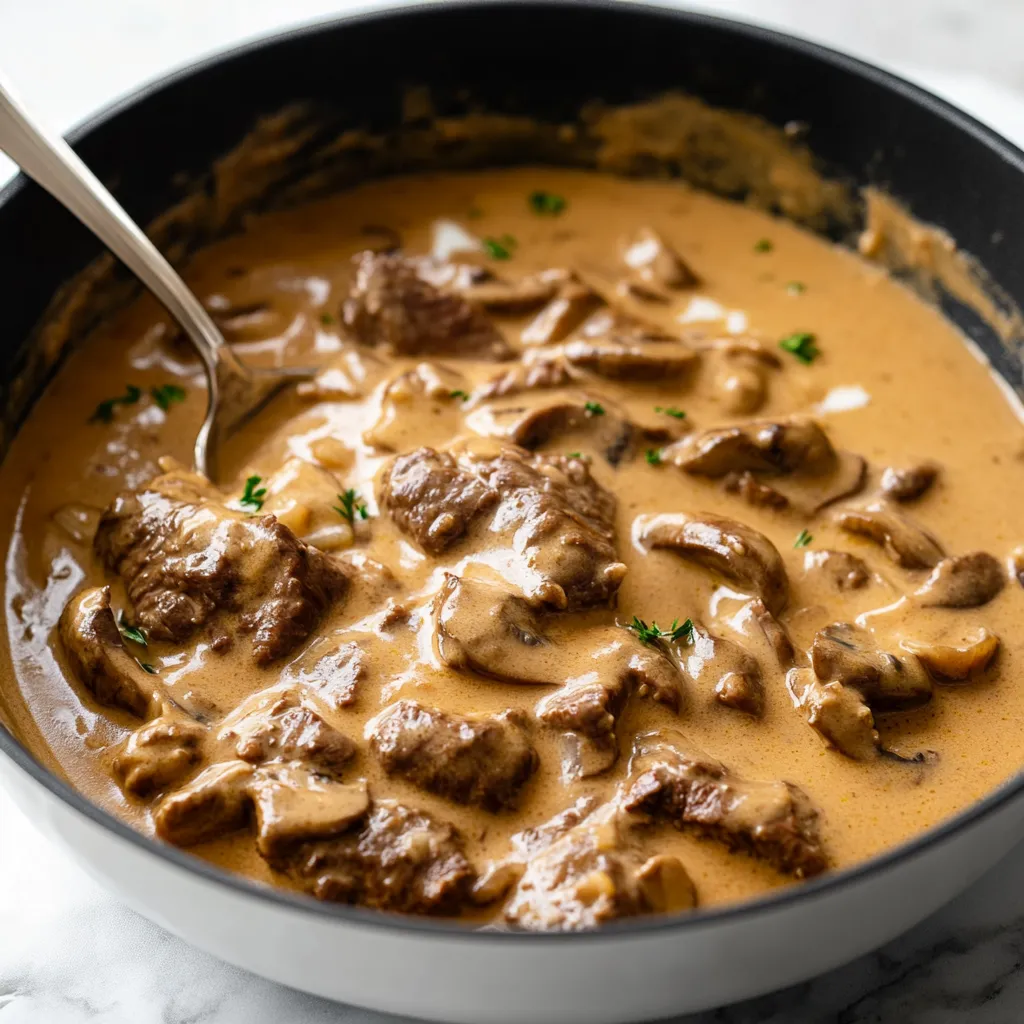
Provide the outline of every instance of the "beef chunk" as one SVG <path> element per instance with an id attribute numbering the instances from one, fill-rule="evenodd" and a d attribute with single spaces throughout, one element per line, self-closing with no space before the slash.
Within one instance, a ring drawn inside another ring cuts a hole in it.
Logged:
<path id="1" fill-rule="evenodd" d="M 353 742 L 324 721 L 316 712 L 302 706 L 294 693 L 263 695 L 244 704 L 222 726 L 218 738 L 233 744 L 236 757 L 255 765 L 270 761 L 288 761 L 300 759 L 318 771 L 330 774 L 339 774 L 344 766 L 355 754 L 356 748 Z"/>
<path id="2" fill-rule="evenodd" d="M 438 555 L 462 537 L 476 518 L 494 507 L 501 496 L 483 480 L 463 469 L 452 454 L 421 448 L 395 459 L 386 469 L 379 493 L 380 504 L 385 507 L 398 527 L 413 538 L 428 553 Z"/>
<path id="3" fill-rule="evenodd" d="M 913 501 L 924 495 L 934 484 L 938 476 L 938 467 L 931 463 L 924 463 L 906 468 L 888 467 L 884 470 L 881 480 L 881 491 L 885 497 L 901 502 Z"/>
<path id="4" fill-rule="evenodd" d="M 286 864 L 292 852 L 305 842 L 328 838 L 345 832 L 356 823 L 365 819 L 370 806 L 370 802 L 365 781 L 347 784 L 311 771 L 308 766 L 299 762 L 266 766 L 254 775 L 251 789 L 254 802 L 258 849 L 271 865 Z"/>
<path id="5" fill-rule="evenodd" d="M 164 798 L 155 810 L 154 819 L 157 833 L 161 838 L 178 846 L 188 846 L 214 839 L 243 827 L 248 823 L 252 807 L 251 786 L 255 769 L 243 761 L 228 761 L 210 766 L 184 787 Z"/>
<path id="6" fill-rule="evenodd" d="M 357 904 L 381 910 L 423 914 L 456 913 L 468 899 L 475 875 L 463 852 L 461 837 L 453 826 L 395 803 L 376 802 L 361 828 L 334 839 L 301 844 L 289 856 L 288 870 L 320 899 Z"/>
<path id="7" fill-rule="evenodd" d="M 764 860 L 782 872 L 805 878 L 825 870 L 827 862 L 818 829 L 818 814 L 804 792 L 790 783 L 751 781 L 738 778 L 723 765 L 690 747 L 679 732 L 664 730 L 640 736 L 636 741 L 623 803 L 625 809 L 670 821 L 679 828 L 691 828 Z"/>
<path id="8" fill-rule="evenodd" d="M 125 648 L 110 606 L 110 588 L 104 587 L 85 590 L 71 600 L 61 615 L 59 629 L 64 648 L 74 674 L 102 705 L 126 710 L 142 719 L 158 713 L 162 697 L 154 676 L 147 673 Z"/>
<path id="9" fill-rule="evenodd" d="M 840 528 L 851 534 L 864 537 L 882 546 L 885 553 L 895 564 L 908 569 L 933 568 L 943 557 L 942 548 L 932 536 L 902 513 L 885 501 L 878 501 L 840 509 L 835 515 Z"/>
<path id="10" fill-rule="evenodd" d="M 207 731 L 205 727 L 182 716 L 178 713 L 169 710 L 162 715 L 145 724 L 131 735 L 114 759 L 113 768 L 126 793 L 143 797 L 178 783 L 192 770 L 202 757 L 202 743 Z"/>
<path id="11" fill-rule="evenodd" d="M 926 607 L 965 608 L 979 607 L 991 601 L 1003 588 L 1006 581 L 1002 566 L 992 555 L 984 552 L 975 552 L 966 555 L 947 557 L 938 562 L 925 582 L 915 593 L 920 604 Z"/>
<path id="12" fill-rule="evenodd" d="M 519 790 L 537 767 L 538 759 L 520 717 L 510 711 L 495 717 L 459 715 L 424 706 L 412 700 L 401 700 L 381 713 L 372 724 L 371 745 L 388 775 L 399 775 L 427 790 L 461 803 L 476 804 L 493 811 L 514 806 Z"/>
<path id="13" fill-rule="evenodd" d="M 682 513 L 668 513 L 646 518 L 640 523 L 640 539 L 651 549 L 668 548 L 685 558 L 722 575 L 735 582 L 753 596 L 760 597 L 770 612 L 777 613 L 785 607 L 788 599 L 788 578 L 779 552 L 768 538 L 755 529 L 735 520 L 713 515 L 690 516 Z"/>
<path id="14" fill-rule="evenodd" d="M 469 669 L 491 677 L 517 683 L 548 683 L 557 678 L 559 651 L 543 633 L 536 613 L 525 600 L 492 583 L 477 579 L 445 574 L 445 581 L 434 602 L 433 616 L 436 649 L 441 660 L 450 667 L 459 670 Z"/>
<path id="15" fill-rule="evenodd" d="M 510 358 L 513 353 L 499 330 L 480 308 L 454 292 L 437 287 L 424 277 L 422 262 L 398 253 L 374 253 L 366 251 L 354 257 L 355 277 L 342 311 L 343 322 L 364 345 L 382 348 L 395 355 L 456 355 L 468 358 L 500 360 Z"/>
<path id="16" fill-rule="evenodd" d="M 531 602 L 561 609 L 577 609 L 607 602 L 614 595 L 627 569 L 616 557 L 613 526 L 615 499 L 595 482 L 583 461 L 559 456 L 532 455 L 514 445 L 467 445 L 455 453 L 440 453 L 424 448 L 398 458 L 385 470 L 379 500 L 398 526 L 431 553 L 439 553 L 465 534 L 486 513 L 492 513 L 483 539 L 490 550 L 502 543 L 514 551 L 515 577 Z"/>
<path id="17" fill-rule="evenodd" d="M 695 888 L 679 859 L 662 855 L 644 862 L 636 849 L 631 849 L 627 833 L 629 826 L 619 808 L 612 802 L 602 806 L 547 847 L 533 854 L 506 906 L 504 915 L 510 924 L 520 929 L 539 931 L 577 931 L 593 928 L 612 920 L 653 912 L 677 911 L 692 908 L 696 902 Z"/>
<path id="18" fill-rule="evenodd" d="M 809 725 L 820 735 L 827 745 L 855 760 L 869 760 L 877 756 L 881 748 L 880 739 L 871 710 L 858 690 L 836 681 L 821 681 L 811 669 L 793 668 L 787 675 L 787 686 L 795 706 L 803 712 Z"/>
<path id="19" fill-rule="evenodd" d="M 252 651 L 257 664 L 265 664 L 289 652 L 309 635 L 327 606 L 345 593 L 349 579 L 339 562 L 300 541 L 273 516 L 251 517 L 234 511 L 192 488 L 188 478 L 176 472 L 154 479 L 143 491 L 122 493 L 103 514 L 95 540 L 96 551 L 108 569 L 124 578 L 137 623 L 154 639 L 182 642 L 222 612 L 235 613 L 238 629 L 252 634 Z"/>
<path id="20" fill-rule="evenodd" d="M 315 640 L 297 662 L 289 666 L 287 678 L 315 691 L 319 697 L 332 709 L 336 711 L 352 705 L 356 702 L 360 685 L 369 674 L 369 658 L 364 648 L 354 641 L 348 641 L 333 647 L 330 638 Z"/>

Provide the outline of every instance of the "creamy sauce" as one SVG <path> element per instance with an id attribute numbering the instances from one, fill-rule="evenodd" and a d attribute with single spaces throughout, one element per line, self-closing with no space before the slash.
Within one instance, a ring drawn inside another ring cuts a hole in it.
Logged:
<path id="1" fill-rule="evenodd" d="M 679 714 L 648 700 L 632 698 L 617 727 L 624 755 L 609 772 L 567 785 L 560 778 L 560 739 L 542 727 L 531 733 L 541 761 L 514 811 L 492 812 L 461 806 L 382 773 L 363 739 L 367 721 L 400 697 L 459 712 L 531 711 L 550 687 L 504 683 L 444 668 L 431 645 L 429 606 L 446 570 L 461 572 L 469 556 L 457 546 L 429 558 L 378 507 L 375 478 L 397 450 L 446 445 L 481 421 L 481 402 L 440 399 L 385 433 L 393 451 L 380 451 L 363 439 L 379 420 L 385 384 L 422 360 L 386 358 L 347 341 L 338 312 L 350 285 L 351 255 L 380 240 L 379 225 L 398 233 L 405 251 L 459 257 L 463 248 L 508 280 L 559 266 L 605 281 L 624 276 L 623 255 L 640 226 L 654 226 L 701 279 L 660 302 L 630 301 L 648 323 L 700 345 L 728 336 L 761 338 L 781 364 L 763 371 L 766 394 L 757 419 L 813 415 L 837 449 L 860 453 L 871 467 L 864 495 L 874 493 L 882 468 L 937 460 L 941 473 L 933 489 L 903 511 L 955 555 L 984 549 L 1004 563 L 1023 537 L 1024 435 L 1020 413 L 948 323 L 880 270 L 785 222 L 675 183 L 629 181 L 592 173 L 540 168 L 389 179 L 289 212 L 251 218 L 243 233 L 197 254 L 187 270 L 187 282 L 221 319 L 240 356 L 257 364 L 331 363 L 334 383 L 354 396 L 284 396 L 229 442 L 223 461 L 222 490 L 238 499 L 248 476 L 259 475 L 270 492 L 263 507 L 315 544 L 318 529 L 340 548 L 351 542 L 333 508 L 340 490 L 355 488 L 369 516 L 355 520 L 355 546 L 393 570 L 410 619 L 396 628 L 358 598 L 331 608 L 314 635 L 360 642 L 375 668 L 351 707 L 320 713 L 361 748 L 347 776 L 368 778 L 370 789 L 456 824 L 478 869 L 507 853 L 510 835 L 543 822 L 588 793 L 606 800 L 625 776 L 631 739 L 638 731 L 670 724 L 746 779 L 786 779 L 802 788 L 821 812 L 821 831 L 833 867 L 853 865 L 930 827 L 989 792 L 1022 766 L 1016 741 L 1024 711 L 1024 589 L 1013 580 L 983 607 L 920 609 L 906 600 L 928 573 L 896 567 L 879 546 L 840 530 L 832 508 L 814 514 L 752 506 L 714 480 L 685 473 L 668 461 L 653 466 L 641 451 L 612 468 L 602 457 L 590 426 L 556 435 L 539 451 L 588 456 L 595 479 L 617 497 L 616 548 L 628 571 L 613 608 L 573 613 L 560 628 L 568 638 L 584 625 L 696 619 L 746 646 L 765 675 L 765 710 L 758 718 L 724 706 L 693 685 Z M 119 491 L 144 485 L 167 454 L 187 464 L 205 401 L 198 365 L 151 297 L 143 297 L 96 332 L 67 362 L 22 429 L 1 471 L 0 520 L 5 531 L 7 632 L 0 700 L 30 748 L 96 802 L 151 834 L 153 803 L 126 799 L 111 777 L 111 758 L 139 721 L 96 703 L 68 672 L 55 631 L 60 613 L 74 592 L 107 579 L 86 531 L 73 538 L 68 507 L 104 508 Z M 823 625 L 859 619 L 882 639 L 956 637 L 983 625 L 1001 641 L 994 667 L 966 683 L 940 684 L 924 708 L 876 716 L 883 744 L 906 754 L 930 750 L 938 756 L 924 764 L 851 759 L 826 746 L 794 704 L 775 655 L 751 621 L 743 590 L 668 550 L 647 551 L 638 538 L 638 516 L 707 512 L 739 519 L 774 541 L 789 574 L 790 600 L 780 616 L 801 656 Z M 677 437 L 749 418 L 729 411 L 721 382 L 725 357 L 709 350 L 678 380 L 643 382 L 589 378 L 582 388 L 645 427 L 663 428 Z M 241 647 L 217 656 L 199 637 L 183 645 L 152 642 L 144 653 L 170 692 L 185 703 L 196 694 L 226 713 L 251 694 L 276 684 L 302 651 L 261 669 Z M 691 874 L 702 906 L 741 900 L 789 881 L 769 866 L 708 839 L 661 828 L 646 840 L 650 852 L 675 852 Z M 854 552 L 881 579 L 858 591 L 831 592 L 803 568 L 807 550 Z M 246 831 L 192 849 L 213 862 L 277 884 L 290 884 L 260 859 Z M 501 363 L 435 358 L 464 376 L 467 394 L 503 371 Z M 775 343 L 799 331 L 814 332 L 820 355 L 806 366 Z M 122 394 L 129 383 L 144 390 L 141 401 L 116 407 L 111 424 L 88 422 L 98 402 Z M 568 200 L 558 215 L 538 215 L 526 200 L 538 188 Z M 185 399 L 162 411 L 146 392 L 169 383 L 185 388 Z M 514 344 L 533 314 L 497 319 Z M 489 260 L 480 240 L 505 238 L 508 259 Z M 114 608 L 127 607 L 123 587 L 114 580 Z M 493 405 L 530 404 L 542 393 Z M 812 535 L 808 546 L 793 547 L 802 530 Z M 655 409 L 684 409 L 684 420 Z"/>

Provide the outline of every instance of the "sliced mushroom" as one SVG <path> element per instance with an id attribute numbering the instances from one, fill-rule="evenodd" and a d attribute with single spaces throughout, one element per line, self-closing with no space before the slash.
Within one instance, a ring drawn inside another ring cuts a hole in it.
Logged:
<path id="1" fill-rule="evenodd" d="M 961 556 L 953 556 L 942 559 L 935 567 L 925 582 L 914 594 L 923 607 L 970 608 L 982 606 L 994 598 L 1005 586 L 1004 570 L 996 558 L 984 552 L 975 552 Z"/>
<path id="2" fill-rule="evenodd" d="M 811 663 L 815 673 L 822 681 L 834 681 L 857 690 L 874 711 L 904 710 L 922 705 L 932 698 L 932 684 L 918 659 L 912 655 L 901 658 L 881 649 L 870 632 L 854 625 L 840 622 L 826 627 L 816 634 L 810 652 Z"/>
<path id="3" fill-rule="evenodd" d="M 883 496 L 899 502 L 908 502 L 920 498 L 931 488 L 938 476 L 939 469 L 934 463 L 922 463 L 917 465 L 903 468 L 887 467 L 882 474 L 880 485 Z"/>
<path id="4" fill-rule="evenodd" d="M 723 481 L 723 488 L 729 493 L 738 495 L 751 505 L 755 507 L 780 509 L 789 507 L 789 499 L 777 490 L 761 481 L 750 471 L 728 473 Z"/>
<path id="5" fill-rule="evenodd" d="M 760 629 L 775 655 L 780 667 L 785 671 L 793 666 L 795 655 L 794 646 L 787 630 L 774 614 L 767 607 L 761 598 L 756 598 L 749 603 L 749 612 L 753 620 Z"/>
<path id="6" fill-rule="evenodd" d="M 712 633 L 702 624 L 694 623 L 691 644 L 687 649 L 684 662 L 688 675 L 699 685 L 712 687 L 717 701 L 729 707 L 758 717 L 764 710 L 764 686 L 758 662 L 739 644 Z"/>
<path id="7" fill-rule="evenodd" d="M 987 669 L 995 658 L 1000 646 L 999 638 L 983 627 L 959 641 L 949 642 L 930 642 L 903 640 L 901 647 L 918 658 L 935 678 L 947 681 L 960 681 L 967 680 Z"/>
<path id="8" fill-rule="evenodd" d="M 469 670 L 509 682 L 547 684 L 559 678 L 559 652 L 541 630 L 538 618 L 525 600 L 490 582 L 446 574 L 444 583 L 435 600 L 433 611 L 436 650 L 441 660 L 455 670 Z"/>
<path id="9" fill-rule="evenodd" d="M 663 237 L 649 227 L 642 227 L 631 241 L 624 254 L 625 263 L 639 280 L 650 285 L 674 290 L 691 287 L 698 283 L 697 276 Z"/>
<path id="10" fill-rule="evenodd" d="M 787 686 L 796 707 L 804 712 L 808 723 L 829 745 L 845 755 L 857 760 L 870 760 L 879 753 L 880 741 L 871 710 L 858 692 L 835 681 L 822 682 L 811 669 L 793 668 L 787 675 Z"/>
<path id="11" fill-rule="evenodd" d="M 534 390 L 562 388 L 570 385 L 577 381 L 580 377 L 561 356 L 546 355 L 542 358 L 526 359 L 489 381 L 475 393 L 474 398 L 482 399 L 506 397 Z"/>
<path id="12" fill-rule="evenodd" d="M 552 300 L 569 277 L 569 273 L 559 268 L 524 277 L 512 282 L 506 281 L 489 272 L 484 275 L 480 275 L 460 289 L 463 297 L 494 311 L 508 314 L 523 313 Z"/>
<path id="13" fill-rule="evenodd" d="M 601 300 L 597 293 L 574 276 L 570 276 L 559 287 L 548 303 L 521 332 L 521 342 L 527 346 L 546 345 L 562 341 L 578 328 L 599 305 Z"/>
<path id="14" fill-rule="evenodd" d="M 933 568 L 943 557 L 943 552 L 937 541 L 903 514 L 884 501 L 874 501 L 861 506 L 840 509 L 835 516 L 839 526 L 848 533 L 865 537 L 882 546 L 887 556 L 899 566 L 910 569 Z"/>
<path id="15" fill-rule="evenodd" d="M 831 587 L 840 591 L 847 591 L 861 589 L 869 583 L 872 577 L 871 571 L 862 559 L 847 552 L 824 549 L 805 551 L 803 565 L 805 575 L 814 575 L 825 579 Z"/>
<path id="16" fill-rule="evenodd" d="M 732 519 L 706 514 L 695 517 L 682 513 L 668 513 L 643 519 L 638 525 L 640 542 L 648 548 L 670 548 L 678 554 L 734 581 L 753 596 L 760 597 L 768 610 L 774 614 L 782 610 L 787 602 L 788 582 L 784 565 L 778 551 L 769 539 L 749 526 Z"/>
<path id="17" fill-rule="evenodd" d="M 714 386 L 725 410 L 734 414 L 751 414 L 759 410 L 766 400 L 768 388 L 768 373 L 782 365 L 776 355 L 754 338 L 719 338 L 707 344 L 707 348 L 715 357 L 716 367 L 714 377 Z"/>

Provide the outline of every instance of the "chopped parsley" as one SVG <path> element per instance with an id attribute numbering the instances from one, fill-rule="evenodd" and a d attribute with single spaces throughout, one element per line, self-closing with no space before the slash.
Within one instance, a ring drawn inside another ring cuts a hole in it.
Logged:
<path id="1" fill-rule="evenodd" d="M 245 482 L 243 494 L 239 503 L 244 510 L 254 513 L 259 511 L 262 507 L 266 496 L 266 489 L 258 486 L 263 478 L 257 475 L 251 475 Z"/>
<path id="2" fill-rule="evenodd" d="M 626 627 L 636 633 L 641 642 L 648 645 L 654 645 L 663 640 L 682 641 L 688 643 L 692 642 L 694 626 L 692 620 L 688 618 L 681 625 L 676 618 L 668 629 L 661 629 L 654 620 L 649 626 L 645 621 L 634 616 L 633 621 Z"/>
<path id="3" fill-rule="evenodd" d="M 478 219 L 483 216 L 483 212 L 478 206 L 471 206 L 467 212 L 467 217 L 470 219 Z"/>
<path id="4" fill-rule="evenodd" d="M 591 416 L 601 416 L 605 414 L 605 409 L 600 403 L 593 401 L 587 401 L 584 405 L 584 409 L 587 414 Z"/>
<path id="5" fill-rule="evenodd" d="M 330 326 L 336 323 L 335 317 L 331 313 L 325 312 L 320 315 L 320 322 L 325 326 Z"/>
<path id="6" fill-rule="evenodd" d="M 754 245 L 754 251 L 758 253 L 767 253 L 773 251 L 773 242 L 768 238 L 760 238 Z"/>
<path id="7" fill-rule="evenodd" d="M 340 505 L 331 507 L 354 528 L 357 513 L 361 519 L 366 520 L 369 514 L 366 504 L 362 502 L 358 493 L 355 489 L 351 488 L 337 495 Z"/>
<path id="8" fill-rule="evenodd" d="M 168 411 L 171 405 L 176 402 L 184 402 L 186 395 L 185 389 L 175 384 L 168 384 L 157 387 L 150 388 L 150 395 L 156 403 L 164 412 Z"/>
<path id="9" fill-rule="evenodd" d="M 130 384 L 126 386 L 125 394 L 101 401 L 96 407 L 90 418 L 90 422 L 97 422 L 108 424 L 113 421 L 116 406 L 123 405 L 132 405 L 137 403 L 141 397 L 142 391 L 139 387 Z"/>
<path id="10" fill-rule="evenodd" d="M 786 292 L 791 295 L 797 295 L 801 294 L 806 290 L 806 286 L 803 282 L 797 281 L 792 281 L 786 284 Z"/>
<path id="11" fill-rule="evenodd" d="M 659 406 L 655 406 L 654 409 L 655 413 L 663 414 L 679 420 L 684 419 L 687 415 L 685 411 L 671 406 L 667 407 Z"/>
<path id="12" fill-rule="evenodd" d="M 574 451 L 576 452 L 571 452 L 567 454 L 567 458 L 577 459 L 582 458 L 582 453 L 578 451 Z"/>
<path id="13" fill-rule="evenodd" d="M 660 449 L 647 449 L 645 456 L 647 463 L 652 466 L 660 465 L 662 461 L 662 453 Z"/>
<path id="14" fill-rule="evenodd" d="M 816 345 L 816 339 L 814 334 L 806 332 L 796 332 L 780 340 L 778 344 L 781 349 L 790 353 L 802 363 L 809 366 L 820 353 Z"/>
<path id="15" fill-rule="evenodd" d="M 142 629 L 136 626 L 129 625 L 122 610 L 119 615 L 117 623 L 120 634 L 126 639 L 143 646 L 148 646 L 147 639 Z"/>
<path id="16" fill-rule="evenodd" d="M 498 238 L 490 237 L 483 239 L 482 243 L 486 251 L 491 258 L 497 260 L 507 260 L 511 258 L 512 252 L 517 243 L 513 236 L 506 234 Z"/>
<path id="17" fill-rule="evenodd" d="M 464 401 L 468 400 L 470 396 L 467 391 L 460 389 L 456 389 L 449 392 L 449 397 L 453 399 Z"/>
<path id="18" fill-rule="evenodd" d="M 796 549 L 807 547 L 813 541 L 813 535 L 809 533 L 806 529 L 802 529 L 794 541 L 793 547 Z"/>
<path id="19" fill-rule="evenodd" d="M 559 195 L 543 191 L 535 191 L 529 195 L 529 205 L 536 214 L 541 215 L 556 216 L 564 211 L 567 205 L 566 199 Z"/>
<path id="20" fill-rule="evenodd" d="M 153 665 L 148 663 L 143 662 L 139 662 L 141 668 L 148 674 L 157 674 L 157 671 Z"/>

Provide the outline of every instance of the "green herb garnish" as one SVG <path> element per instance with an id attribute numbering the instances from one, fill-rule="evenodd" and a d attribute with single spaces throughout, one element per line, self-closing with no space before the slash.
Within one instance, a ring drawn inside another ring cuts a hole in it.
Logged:
<path id="1" fill-rule="evenodd" d="M 157 674 L 157 671 L 153 665 L 148 663 L 143 662 L 139 662 L 140 667 L 148 674 Z"/>
<path id="2" fill-rule="evenodd" d="M 252 475 L 246 479 L 242 497 L 239 503 L 244 510 L 254 513 L 259 511 L 262 507 L 266 496 L 266 488 L 258 487 L 262 479 L 259 475 Z"/>
<path id="3" fill-rule="evenodd" d="M 593 416 L 601 416 L 605 414 L 605 409 L 600 403 L 593 401 L 587 401 L 584 405 L 584 409 L 587 414 Z"/>
<path id="4" fill-rule="evenodd" d="M 758 253 L 765 253 L 773 251 L 773 242 L 767 238 L 760 238 L 754 245 L 754 251 Z"/>
<path id="5" fill-rule="evenodd" d="M 115 407 L 119 405 L 132 405 L 138 402 L 142 394 L 142 390 L 137 386 L 128 384 L 126 388 L 125 394 L 102 401 L 98 404 L 90 418 L 90 422 L 99 422 L 107 424 L 113 422 Z"/>
<path id="6" fill-rule="evenodd" d="M 533 211 L 539 215 L 556 216 L 565 210 L 567 203 L 565 198 L 557 194 L 541 191 L 535 191 L 529 195 L 529 204 Z"/>
<path id="7" fill-rule="evenodd" d="M 351 488 L 342 493 L 337 495 L 340 505 L 331 507 L 354 528 L 356 515 L 364 520 L 368 518 L 369 514 L 367 507 L 360 499 L 358 492 Z"/>
<path id="8" fill-rule="evenodd" d="M 808 365 L 821 354 L 815 343 L 816 339 L 814 334 L 806 332 L 796 332 L 780 340 L 779 347 L 795 356 L 803 364 Z"/>
<path id="9" fill-rule="evenodd" d="M 119 615 L 117 623 L 120 634 L 126 639 L 143 646 L 148 646 L 147 639 L 142 629 L 136 626 L 129 625 L 122 610 Z"/>
<path id="10" fill-rule="evenodd" d="M 480 219 L 483 215 L 483 211 L 479 207 L 471 206 L 467 212 L 467 217 L 470 219 Z"/>
<path id="11" fill-rule="evenodd" d="M 491 258 L 497 260 L 507 260 L 511 258 L 511 253 L 508 247 L 498 240 L 493 238 L 485 238 L 482 243 L 486 251 Z"/>
<path id="12" fill-rule="evenodd" d="M 449 392 L 449 398 L 465 401 L 468 400 L 470 396 L 467 391 L 460 389 L 456 389 Z"/>
<path id="13" fill-rule="evenodd" d="M 582 457 L 582 453 L 578 451 L 574 452 L 567 453 L 568 458 L 578 459 Z"/>
<path id="14" fill-rule="evenodd" d="M 320 315 L 320 322 L 325 326 L 330 326 L 336 323 L 335 317 L 331 313 L 325 312 Z"/>
<path id="15" fill-rule="evenodd" d="M 647 463 L 652 466 L 657 466 L 661 464 L 662 460 L 662 453 L 660 449 L 647 449 L 645 456 Z"/>
<path id="16" fill-rule="evenodd" d="M 646 645 L 655 645 L 663 640 L 692 642 L 694 626 L 692 620 L 688 618 L 681 625 L 676 618 L 668 629 L 661 629 L 654 620 L 650 625 L 634 615 L 633 622 L 626 627 L 635 632 L 640 640 Z"/>
<path id="17" fill-rule="evenodd" d="M 806 286 L 803 282 L 797 281 L 791 281 L 786 286 L 787 293 L 791 295 L 797 295 L 801 294 L 806 290 Z"/>
<path id="18" fill-rule="evenodd" d="M 806 529 L 800 531 L 793 544 L 794 549 L 802 548 L 808 546 L 813 541 L 813 535 L 809 533 Z"/>
<path id="19" fill-rule="evenodd" d="M 654 406 L 654 412 L 667 415 L 676 419 L 682 420 L 687 416 L 686 412 L 675 407 L 671 407 Z"/>
<path id="20" fill-rule="evenodd" d="M 157 387 L 150 388 L 150 395 L 160 408 L 164 411 L 168 411 L 171 405 L 176 402 L 184 402 L 186 395 L 185 389 L 175 384 L 168 384 Z"/>

